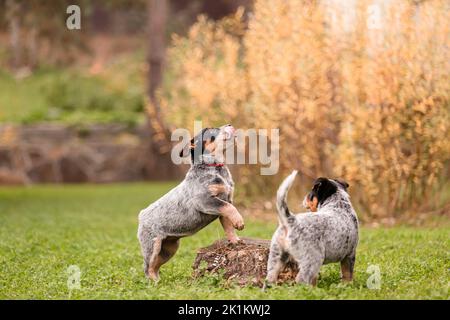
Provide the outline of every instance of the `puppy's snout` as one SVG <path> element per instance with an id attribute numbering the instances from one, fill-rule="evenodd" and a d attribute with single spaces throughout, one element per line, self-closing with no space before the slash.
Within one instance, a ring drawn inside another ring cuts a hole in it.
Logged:
<path id="1" fill-rule="evenodd" d="M 316 212 L 317 210 L 318 202 L 318 198 L 311 193 L 310 193 L 305 196 L 303 201 L 302 204 L 304 208 L 308 209 L 313 212 Z"/>
<path id="2" fill-rule="evenodd" d="M 235 131 L 235 128 L 229 124 L 224 127 L 225 138 L 227 139 L 231 139 L 234 135 Z"/>

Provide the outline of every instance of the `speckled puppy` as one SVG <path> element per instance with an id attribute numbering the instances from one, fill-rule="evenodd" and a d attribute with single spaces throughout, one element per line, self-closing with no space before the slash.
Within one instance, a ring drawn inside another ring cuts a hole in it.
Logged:
<path id="1" fill-rule="evenodd" d="M 277 192 L 277 206 L 279 217 L 279 226 L 272 238 L 268 266 L 266 282 L 271 283 L 276 282 L 279 274 L 284 267 L 287 261 L 291 258 L 297 262 L 299 267 L 299 272 L 296 277 L 297 283 L 315 285 L 321 265 L 337 261 L 341 263 L 341 275 L 343 280 L 348 281 L 352 280 L 355 261 L 356 248 L 358 243 L 358 222 L 356 214 L 352 206 L 347 192 L 348 184 L 344 181 L 321 178 L 316 180 L 310 193 L 306 195 L 303 204 L 316 212 L 312 212 L 294 215 L 290 212 L 287 206 L 287 194 L 298 172 L 294 172 L 284 180 Z"/>
<path id="2" fill-rule="evenodd" d="M 210 128 L 204 129 L 180 152 L 180 156 L 191 156 L 192 165 L 185 178 L 179 185 L 145 209 L 140 212 L 139 217 L 138 239 L 139 239 L 144 260 L 144 272 L 151 280 L 159 280 L 159 268 L 171 258 L 177 251 L 180 238 L 192 235 L 219 217 L 229 242 L 235 243 L 239 241 L 233 228 L 240 230 L 244 229 L 244 220 L 232 203 L 234 184 L 230 173 L 226 165 L 220 161 L 226 148 L 234 146 L 235 130 L 231 125 L 226 125 L 219 128 Z"/>

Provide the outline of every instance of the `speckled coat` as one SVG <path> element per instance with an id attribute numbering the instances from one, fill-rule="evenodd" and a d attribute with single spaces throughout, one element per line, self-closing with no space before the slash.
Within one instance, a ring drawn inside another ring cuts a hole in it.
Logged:
<path id="1" fill-rule="evenodd" d="M 207 165 L 202 163 L 193 165 L 182 182 L 158 200 L 140 212 L 139 217 L 139 229 L 138 234 L 142 234 L 144 230 L 153 236 L 157 235 L 182 237 L 192 235 L 219 217 L 218 207 L 223 205 L 222 201 L 231 202 L 234 184 L 231 175 L 227 166 L 216 167 Z M 207 187 L 212 184 L 224 184 L 229 192 L 220 194 L 216 197 L 211 197 Z"/>
<path id="2" fill-rule="evenodd" d="M 336 182 L 337 191 L 329 197 L 318 207 L 318 211 L 293 215 L 288 211 L 286 203 L 287 193 L 295 177 L 296 172 L 284 180 L 278 192 L 277 203 L 280 219 L 280 224 L 272 238 L 268 267 L 268 282 L 275 282 L 280 269 L 289 258 L 295 259 L 299 266 L 299 273 L 297 277 L 297 282 L 315 284 L 321 265 L 326 263 L 339 262 L 352 272 L 355 261 L 356 249 L 358 242 L 358 221 L 356 213 L 351 204 L 348 193 Z"/>

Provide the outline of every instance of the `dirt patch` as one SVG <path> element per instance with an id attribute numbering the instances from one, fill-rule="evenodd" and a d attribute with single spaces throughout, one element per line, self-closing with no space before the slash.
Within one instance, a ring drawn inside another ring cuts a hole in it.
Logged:
<path id="1" fill-rule="evenodd" d="M 266 275 L 268 255 L 269 255 L 270 240 L 243 238 L 241 243 L 234 245 L 230 244 L 226 239 L 219 240 L 207 247 L 199 249 L 193 265 L 193 273 L 194 279 L 208 274 L 218 274 L 223 276 L 225 280 L 235 282 L 241 285 L 253 285 L 262 286 Z M 293 281 L 298 271 L 296 263 L 292 261 L 287 264 L 285 270 L 279 275 L 279 282 Z"/>

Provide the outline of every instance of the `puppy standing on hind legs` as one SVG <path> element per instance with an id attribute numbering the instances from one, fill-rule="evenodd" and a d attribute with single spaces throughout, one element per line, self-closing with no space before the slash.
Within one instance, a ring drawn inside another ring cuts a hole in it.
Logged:
<path id="1" fill-rule="evenodd" d="M 275 283 L 289 258 L 295 259 L 299 267 L 299 272 L 296 277 L 296 282 L 312 285 L 316 285 L 320 267 L 324 264 L 335 262 L 340 262 L 342 279 L 346 281 L 352 281 L 358 240 L 358 222 L 356 214 L 352 206 L 347 191 L 348 185 L 345 181 L 322 178 L 317 178 L 312 189 L 305 197 L 303 204 L 314 212 L 294 215 L 290 212 L 287 206 L 287 195 L 298 171 L 294 172 L 284 180 L 277 192 L 277 206 L 279 222 L 279 226 L 272 238 L 268 262 L 266 283 Z"/>
<path id="2" fill-rule="evenodd" d="M 203 228 L 216 219 L 219 218 L 229 241 L 236 244 L 239 240 L 233 229 L 243 230 L 244 226 L 243 218 L 232 204 L 234 184 L 230 172 L 227 167 L 221 160 L 222 153 L 226 148 L 234 146 L 235 130 L 231 125 L 226 125 L 219 128 L 207 128 L 191 140 L 180 153 L 180 156 L 190 156 L 192 164 L 190 169 L 181 183 L 161 198 L 139 213 L 139 221 L 138 236 L 144 261 L 144 269 L 146 276 L 155 281 L 159 279 L 159 268 L 175 254 L 179 246 L 180 238 L 192 235 Z"/>

